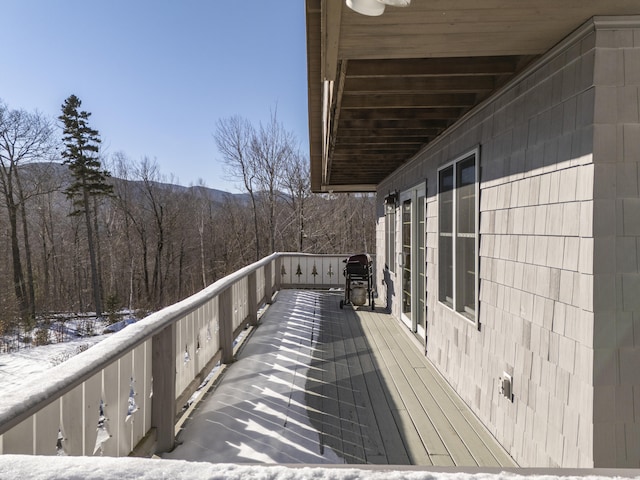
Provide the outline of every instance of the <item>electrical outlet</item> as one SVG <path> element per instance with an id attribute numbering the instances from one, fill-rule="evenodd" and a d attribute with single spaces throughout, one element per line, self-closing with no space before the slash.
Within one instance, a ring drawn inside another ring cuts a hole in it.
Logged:
<path id="1" fill-rule="evenodd" d="M 512 376 L 505 372 L 503 372 L 503 376 L 499 378 L 499 393 L 511 401 L 513 401 L 512 386 Z"/>

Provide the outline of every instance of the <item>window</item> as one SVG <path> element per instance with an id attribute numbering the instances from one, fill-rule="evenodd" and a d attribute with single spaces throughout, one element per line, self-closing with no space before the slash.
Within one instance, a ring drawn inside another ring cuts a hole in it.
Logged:
<path id="1" fill-rule="evenodd" d="M 465 156 L 439 171 L 438 181 L 439 221 L 438 251 L 439 301 L 470 319 L 475 321 L 477 313 L 477 265 L 478 261 L 477 240 L 477 196 L 476 153 Z"/>
<path id="2" fill-rule="evenodd" d="M 395 197 L 389 197 L 385 203 L 385 263 L 390 272 L 395 272 L 395 231 L 396 227 L 395 222 L 396 209 L 395 204 Z"/>
<path id="3" fill-rule="evenodd" d="M 454 295 L 453 288 L 453 187 L 453 165 L 439 172 L 439 242 L 438 246 L 439 250 L 439 300 L 444 303 L 453 308 L 453 299 Z"/>

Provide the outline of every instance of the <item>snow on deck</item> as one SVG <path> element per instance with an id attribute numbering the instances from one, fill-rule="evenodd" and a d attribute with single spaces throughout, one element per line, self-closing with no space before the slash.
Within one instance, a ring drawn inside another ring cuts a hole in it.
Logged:
<path id="1" fill-rule="evenodd" d="M 381 310 L 373 311 L 367 306 L 338 308 L 342 293 L 283 289 L 262 318 L 261 323 L 217 386 L 194 411 L 177 437 L 178 446 L 163 458 L 220 463 L 315 464 L 375 464 L 500 467 L 517 465 L 464 404 L 410 340 L 397 321 Z"/>

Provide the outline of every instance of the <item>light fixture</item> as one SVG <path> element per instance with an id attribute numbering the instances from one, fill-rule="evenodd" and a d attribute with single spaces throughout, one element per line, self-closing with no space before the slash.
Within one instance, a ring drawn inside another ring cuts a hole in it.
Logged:
<path id="1" fill-rule="evenodd" d="M 386 5 L 397 7 L 406 7 L 410 5 L 411 1 L 412 0 L 377 0 L 377 1 Z"/>
<path id="2" fill-rule="evenodd" d="M 378 16 L 383 14 L 385 10 L 385 6 L 388 5 L 396 7 L 405 7 L 410 4 L 411 0 L 346 0 L 347 6 L 358 13 L 369 16 Z"/>
<path id="3" fill-rule="evenodd" d="M 399 195 L 397 190 L 392 192 L 390 191 L 388 195 L 384 198 L 384 202 L 389 206 L 393 206 L 393 207 L 397 206 L 398 202 Z"/>
<path id="4" fill-rule="evenodd" d="M 378 2 L 378 0 L 346 0 L 346 5 L 350 8 L 358 13 L 369 16 L 378 16 L 383 14 L 385 9 L 385 4 Z"/>

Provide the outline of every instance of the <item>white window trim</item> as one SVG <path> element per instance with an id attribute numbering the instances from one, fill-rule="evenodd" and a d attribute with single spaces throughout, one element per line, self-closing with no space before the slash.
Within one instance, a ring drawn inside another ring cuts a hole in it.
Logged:
<path id="1" fill-rule="evenodd" d="M 480 236 L 480 146 L 476 147 L 456 157 L 449 162 L 439 167 L 437 171 L 436 181 L 437 195 L 438 203 L 440 200 L 440 172 L 445 169 L 460 162 L 472 156 L 475 156 L 475 197 L 476 201 L 475 212 L 475 272 L 474 293 L 476 310 L 474 318 L 465 315 L 455 308 L 455 300 L 457 296 L 456 234 L 457 218 L 457 197 L 455 193 L 457 188 L 457 179 L 456 170 L 454 166 L 453 210 L 452 227 L 455 230 L 452 232 L 453 240 L 453 259 L 454 263 L 453 274 L 453 290 L 454 298 L 452 302 L 453 308 L 440 300 L 440 266 L 439 261 L 440 255 L 436 255 L 437 263 L 437 300 L 441 307 L 443 307 L 453 312 L 459 317 L 472 324 L 480 328 L 479 274 L 480 258 L 479 254 Z M 439 202 L 437 213 L 438 217 L 437 226 L 438 252 L 440 247 L 440 222 L 439 220 L 440 210 Z"/>

